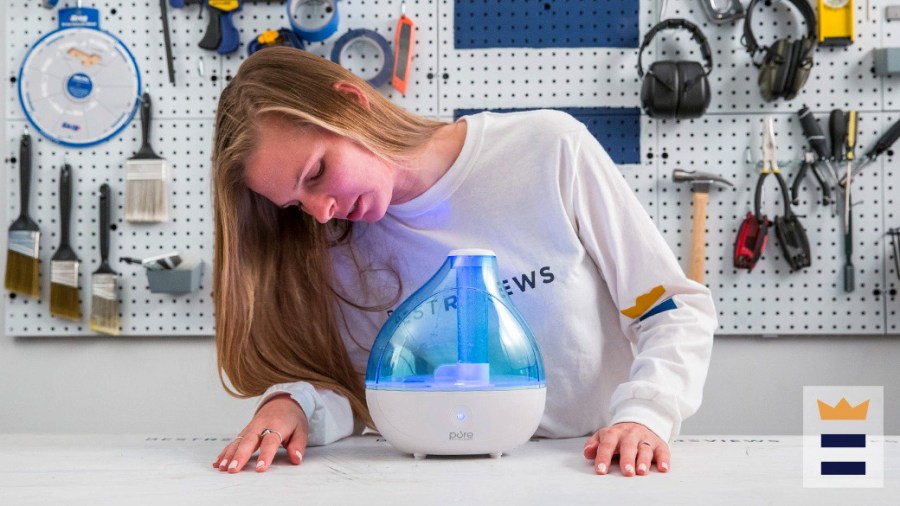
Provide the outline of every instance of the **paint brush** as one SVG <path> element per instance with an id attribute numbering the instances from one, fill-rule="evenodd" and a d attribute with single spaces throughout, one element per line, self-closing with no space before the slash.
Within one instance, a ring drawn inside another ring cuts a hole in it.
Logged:
<path id="1" fill-rule="evenodd" d="M 119 335 L 119 316 L 117 282 L 117 273 L 109 266 L 110 226 L 110 186 L 105 183 L 100 187 L 99 208 L 100 215 L 99 226 L 101 264 L 92 275 L 91 279 L 92 299 L 91 306 L 90 329 L 100 333 L 115 335 Z"/>
<path id="2" fill-rule="evenodd" d="M 149 143 L 149 133 L 151 121 L 151 101 L 149 93 L 144 92 L 140 102 L 140 114 L 142 134 L 142 146 L 133 156 L 126 161 L 125 212 L 125 220 L 129 222 L 137 222 L 152 223 L 168 221 L 167 176 L 167 162 L 156 154 Z"/>
<path id="3" fill-rule="evenodd" d="M 60 201 L 60 243 L 58 248 L 51 259 L 51 291 L 50 310 L 52 316 L 77 321 L 82 319 L 78 288 L 79 265 L 80 261 L 75 252 L 70 245 L 70 221 L 72 192 L 71 169 L 70 165 L 65 163 L 60 173 L 59 195 Z"/>
<path id="4" fill-rule="evenodd" d="M 26 128 L 20 140 L 20 215 L 10 226 L 8 236 L 8 251 L 4 285 L 6 290 L 15 293 L 34 298 L 40 298 L 39 259 L 39 247 L 40 231 L 37 225 L 28 213 L 30 189 L 32 153 L 31 148 L 31 138 Z"/>

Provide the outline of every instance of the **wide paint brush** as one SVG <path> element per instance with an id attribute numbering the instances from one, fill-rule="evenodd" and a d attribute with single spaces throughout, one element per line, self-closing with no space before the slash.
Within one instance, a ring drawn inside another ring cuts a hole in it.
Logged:
<path id="1" fill-rule="evenodd" d="M 32 154 L 31 147 L 31 138 L 26 129 L 20 140 L 20 215 L 10 226 L 8 237 L 8 251 L 4 285 L 6 290 L 15 293 L 34 298 L 40 298 L 39 257 L 39 247 L 40 231 L 37 224 L 28 214 L 30 187 Z"/>

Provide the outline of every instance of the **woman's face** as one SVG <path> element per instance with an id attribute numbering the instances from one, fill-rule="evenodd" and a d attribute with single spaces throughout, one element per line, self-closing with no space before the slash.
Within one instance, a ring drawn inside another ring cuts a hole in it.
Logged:
<path id="1" fill-rule="evenodd" d="M 267 198 L 279 207 L 298 206 L 322 224 L 333 218 L 372 222 L 381 220 L 391 202 L 395 181 L 395 173 L 387 163 L 356 142 L 314 126 L 299 127 L 278 116 L 270 115 L 261 120 L 259 126 L 259 141 L 256 149 L 247 160 L 245 177 L 247 186 L 253 191 Z"/>

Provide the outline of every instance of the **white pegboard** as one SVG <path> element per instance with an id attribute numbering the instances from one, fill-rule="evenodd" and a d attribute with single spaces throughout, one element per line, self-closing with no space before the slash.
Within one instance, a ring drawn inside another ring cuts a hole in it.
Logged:
<path id="1" fill-rule="evenodd" d="M 900 115 L 899 78 L 875 78 L 872 73 L 872 48 L 900 46 L 900 22 L 884 22 L 884 8 L 891 0 L 856 1 L 856 42 L 848 48 L 817 49 L 811 78 L 797 100 L 763 103 L 756 84 L 757 73 L 740 41 L 743 23 L 716 25 L 708 22 L 696 0 L 642 1 L 639 7 L 640 39 L 659 18 L 659 5 L 667 3 L 666 17 L 684 17 L 699 25 L 709 40 L 716 65 L 710 78 L 714 96 L 707 115 L 699 120 L 676 122 L 641 118 L 640 165 L 622 165 L 624 175 L 682 263 L 687 266 L 691 221 L 690 189 L 671 183 L 671 171 L 677 167 L 718 173 L 735 183 L 735 188 L 711 192 L 707 239 L 707 281 L 717 302 L 721 334 L 900 334 L 899 279 L 885 230 L 900 226 L 900 203 L 893 195 L 900 184 L 896 153 L 888 153 L 859 176 L 854 187 L 856 292 L 842 292 L 843 242 L 839 220 L 815 202 L 814 189 L 805 185 L 796 211 L 806 227 L 813 247 L 813 266 L 801 272 L 790 274 L 773 235 L 762 260 L 751 274 L 731 267 L 736 229 L 751 206 L 758 169 L 745 160 L 748 146 L 754 161 L 760 159 L 759 138 L 764 115 L 775 116 L 780 159 L 797 162 L 805 145 L 795 112 L 806 103 L 824 123 L 833 107 L 861 111 L 859 151 L 867 149 Z M 101 11 L 101 27 L 119 37 L 133 53 L 153 102 L 152 144 L 171 165 L 171 223 L 139 226 L 122 221 L 124 162 L 141 144 L 137 121 L 109 142 L 83 150 L 66 149 L 33 133 L 35 158 L 32 210 L 42 228 L 43 301 L 6 300 L 7 335 L 88 335 L 89 274 L 97 267 L 96 196 L 100 184 L 108 181 L 113 188 L 112 258 L 120 277 L 121 324 L 124 335 L 210 335 L 213 331 L 211 291 L 212 225 L 208 178 L 212 128 L 219 93 L 246 56 L 246 45 L 255 33 L 288 26 L 282 1 L 248 3 L 233 18 L 242 38 L 239 52 L 225 57 L 198 47 L 208 19 L 198 19 L 198 8 L 168 9 L 177 85 L 168 82 L 158 0 L 82 2 Z M 339 30 L 323 42 L 308 43 L 307 50 L 328 58 L 336 38 L 350 29 L 365 28 L 381 33 L 391 44 L 402 3 L 417 25 L 409 94 L 402 96 L 386 85 L 379 90 L 398 104 L 418 113 L 450 120 L 456 109 L 562 107 L 639 107 L 640 82 L 635 71 L 637 48 L 533 48 L 455 49 L 454 0 L 340 0 Z M 56 175 L 64 158 L 75 170 L 74 246 L 82 260 L 81 281 L 85 322 L 74 325 L 48 316 L 49 259 L 57 244 Z M 6 105 L 6 140 L 12 159 L 18 155 L 18 139 L 25 123 L 14 84 L 21 60 L 33 43 L 57 25 L 56 11 L 41 9 L 37 0 L 6 1 L 7 29 L 5 64 L 9 82 Z M 150 294 L 142 269 L 117 262 L 118 256 L 145 256 L 175 249 L 206 261 L 201 291 L 179 297 Z M 803 24 L 793 8 L 777 2 L 754 14 L 757 38 L 764 45 L 786 35 L 803 34 Z M 643 54 L 645 67 L 657 59 L 700 59 L 698 48 L 683 31 L 663 31 Z M 378 53 L 356 44 L 344 64 L 366 78 L 376 71 L 380 61 Z M 7 217 L 18 213 L 18 164 L 7 160 Z M 774 180 L 767 180 L 766 207 L 771 214 L 780 204 Z M 565 3 L 547 0 L 542 7 L 549 12 Z M 790 184 L 797 163 L 784 168 Z"/>

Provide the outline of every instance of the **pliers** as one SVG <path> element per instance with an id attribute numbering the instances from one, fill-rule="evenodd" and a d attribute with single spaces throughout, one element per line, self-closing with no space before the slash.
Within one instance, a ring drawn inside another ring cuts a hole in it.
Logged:
<path id="1" fill-rule="evenodd" d="M 812 151 L 807 149 L 804 154 L 804 158 L 799 170 L 796 175 L 792 184 L 791 190 L 792 204 L 799 205 L 799 192 L 800 186 L 804 179 L 808 170 L 811 170 L 821 189 L 822 193 L 822 204 L 828 206 L 831 201 L 831 192 L 828 184 L 825 180 L 817 165 L 815 156 Z"/>

